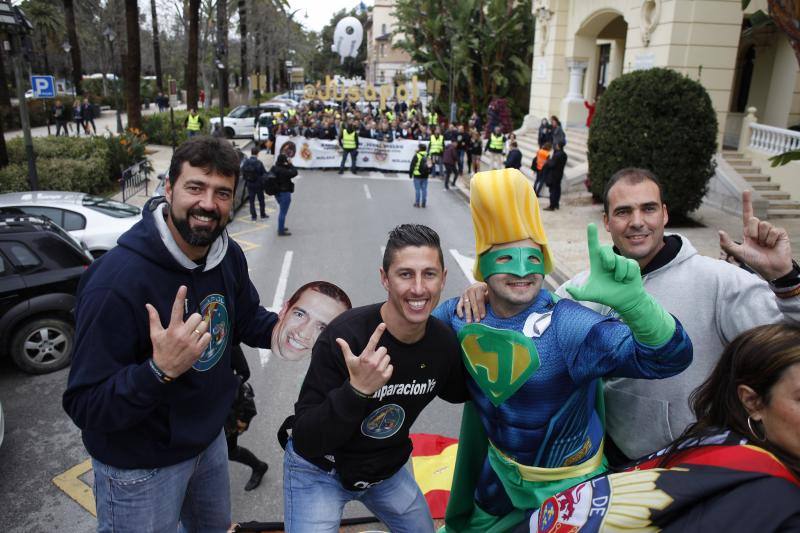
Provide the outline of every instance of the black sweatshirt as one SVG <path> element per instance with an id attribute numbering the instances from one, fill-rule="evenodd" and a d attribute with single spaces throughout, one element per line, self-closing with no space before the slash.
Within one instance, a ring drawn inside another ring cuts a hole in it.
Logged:
<path id="1" fill-rule="evenodd" d="M 348 342 L 352 352 L 357 355 L 361 353 L 375 329 L 382 321 L 380 313 L 381 303 L 349 310 L 336 318 L 319 337 L 313 348 L 311 362 L 295 407 L 295 419 L 292 432 L 294 451 L 326 471 L 335 467 L 346 489 L 363 489 L 376 482 L 389 478 L 405 464 L 412 450 L 409 429 L 423 408 L 437 395 L 450 403 L 460 403 L 468 398 L 458 341 L 451 329 L 434 317 L 429 317 L 424 338 L 412 344 L 404 344 L 385 331 L 377 345 L 387 348 L 394 369 L 391 379 L 370 398 L 361 398 L 352 390 L 344 357 L 335 339 L 341 338 Z"/>

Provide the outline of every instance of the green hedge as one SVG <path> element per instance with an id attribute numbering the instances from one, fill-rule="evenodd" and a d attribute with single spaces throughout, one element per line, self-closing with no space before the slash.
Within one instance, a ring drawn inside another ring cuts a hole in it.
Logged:
<path id="1" fill-rule="evenodd" d="M 168 146 L 172 146 L 172 130 L 169 111 L 161 113 L 155 113 L 148 115 L 142 117 L 142 131 L 146 134 L 148 142 L 155 144 Z M 182 110 L 174 110 L 174 117 L 176 146 L 187 140 L 187 136 L 184 124 L 188 115 L 188 111 Z M 201 109 L 199 113 L 203 120 L 204 124 L 204 131 L 207 133 L 210 127 L 210 117 L 214 117 L 218 116 L 218 112 L 208 115 Z M 225 110 L 226 114 L 230 111 L 230 108 Z"/>
<path id="2" fill-rule="evenodd" d="M 52 118 L 52 111 L 54 104 L 54 100 L 28 99 L 26 101 L 31 127 L 47 126 L 48 115 L 50 115 L 51 126 L 55 133 L 55 124 Z M 21 128 L 21 123 L 19 107 L 15 106 L 10 107 L 0 106 L 0 118 L 2 118 L 3 126 L 4 131 L 17 130 Z M 66 116 L 71 120 L 72 114 L 73 97 L 59 97 L 65 108 Z"/>
<path id="3" fill-rule="evenodd" d="M 706 193 L 709 181 L 715 172 L 714 154 L 716 150 L 717 120 L 709 95 L 701 84 L 669 69 L 655 68 L 626 74 L 613 81 L 599 100 L 589 133 L 588 146 L 588 160 L 592 194 L 601 198 L 605 184 L 616 171 L 626 167 L 639 167 L 651 170 L 663 183 L 665 201 L 671 216 L 679 220 L 699 207 Z"/>

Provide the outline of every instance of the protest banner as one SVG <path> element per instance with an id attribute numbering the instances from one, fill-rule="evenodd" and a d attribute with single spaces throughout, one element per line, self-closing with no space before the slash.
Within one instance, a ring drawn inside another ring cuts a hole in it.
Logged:
<path id="1" fill-rule="evenodd" d="M 294 166 L 298 168 L 339 168 L 343 153 L 336 140 L 327 140 L 294 136 L 290 137 L 278 135 L 276 141 L 276 154 L 285 153 L 291 158 Z M 411 162 L 420 142 L 415 140 L 400 139 L 389 142 L 366 138 L 359 138 L 358 157 L 358 168 L 391 171 L 408 172 Z M 350 162 L 348 158 L 348 169 Z"/>

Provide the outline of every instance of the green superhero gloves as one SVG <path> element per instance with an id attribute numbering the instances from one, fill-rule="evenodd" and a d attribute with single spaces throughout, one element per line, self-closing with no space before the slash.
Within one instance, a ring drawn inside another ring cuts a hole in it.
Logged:
<path id="1" fill-rule="evenodd" d="M 615 310 L 629 327 L 637 341 L 648 346 L 660 346 L 669 341 L 675 330 L 675 319 L 644 290 L 639 267 L 636 261 L 617 255 L 610 246 L 600 246 L 596 225 L 592 223 L 587 226 L 587 233 L 590 263 L 590 275 L 584 286 L 569 286 L 565 289 L 575 300 L 596 302 L 610 307 Z"/>

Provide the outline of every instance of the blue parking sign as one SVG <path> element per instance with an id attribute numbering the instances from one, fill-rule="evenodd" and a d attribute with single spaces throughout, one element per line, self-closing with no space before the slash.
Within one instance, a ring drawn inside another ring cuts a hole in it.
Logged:
<path id="1" fill-rule="evenodd" d="M 53 76 L 45 75 L 43 76 L 31 76 L 31 85 L 33 92 L 35 98 L 55 98 L 56 94 L 55 84 Z"/>

